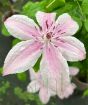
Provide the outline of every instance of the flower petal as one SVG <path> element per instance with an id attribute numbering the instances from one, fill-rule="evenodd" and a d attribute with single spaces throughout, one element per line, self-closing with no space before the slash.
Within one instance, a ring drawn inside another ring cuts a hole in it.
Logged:
<path id="1" fill-rule="evenodd" d="M 72 76 L 74 76 L 78 74 L 79 70 L 77 67 L 70 67 L 69 69 L 71 77 Z"/>
<path id="2" fill-rule="evenodd" d="M 14 15 L 12 16 L 5 21 L 4 23 L 9 33 L 15 37 L 20 39 L 25 40 L 36 37 L 40 34 L 38 32 L 38 27 L 34 21 L 26 16 L 22 15 Z"/>
<path id="3" fill-rule="evenodd" d="M 68 13 L 63 13 L 65 14 L 60 15 L 56 21 L 56 28 L 57 26 L 56 30 L 57 36 L 60 35 L 74 35 L 77 31 L 79 27 L 77 23 L 77 22 L 74 21 Z"/>
<path id="4" fill-rule="evenodd" d="M 62 53 L 62 55 L 67 59 L 65 60 L 72 61 L 77 61 L 85 59 L 86 55 L 86 53 L 85 48 L 83 43 L 76 38 L 71 36 L 65 36 L 60 38 L 61 42 L 58 43 L 58 46 Z"/>
<path id="5" fill-rule="evenodd" d="M 50 98 L 50 94 L 48 90 L 45 88 L 41 88 L 39 94 L 40 100 L 41 100 L 43 104 L 47 104 Z"/>
<path id="6" fill-rule="evenodd" d="M 54 90 L 48 88 L 48 90 L 50 94 L 50 96 L 55 96 L 56 95 L 56 91 L 52 91 Z"/>
<path id="7" fill-rule="evenodd" d="M 44 31 L 50 28 L 55 21 L 56 13 L 47 13 L 38 11 L 36 14 L 36 18 L 39 24 L 43 30 Z"/>
<path id="8" fill-rule="evenodd" d="M 74 91 L 74 90 L 76 87 L 77 86 L 73 83 L 69 85 L 68 86 L 65 91 L 62 97 L 62 100 L 64 98 L 68 98 L 70 94 L 71 95 L 72 95 Z"/>
<path id="9" fill-rule="evenodd" d="M 2 74 L 6 75 L 15 73 L 19 73 L 29 69 L 30 67 L 34 66 L 34 65 L 40 56 L 41 54 L 41 49 L 40 49 L 42 45 L 40 43 L 32 41 L 23 41 L 19 43 L 14 47 L 13 47 L 9 53 L 8 54 L 5 60 L 4 67 L 4 73 Z"/>
<path id="10" fill-rule="evenodd" d="M 48 76 L 48 84 L 47 84 L 49 88 L 56 92 L 59 97 L 62 98 L 63 98 L 64 94 L 65 90 L 66 92 L 66 87 L 68 87 L 71 83 L 70 84 L 69 70 L 68 65 L 66 61 L 61 54 L 60 51 L 57 50 L 54 46 L 50 45 L 51 46 L 46 47 L 44 51 L 43 57 L 41 62 L 40 67 L 41 74 L 45 77 L 44 75 Z M 46 86 L 46 83 L 45 84 Z M 70 96 L 70 93 L 69 94 Z"/>
<path id="11" fill-rule="evenodd" d="M 27 91 L 31 93 L 35 93 L 35 92 L 39 91 L 40 87 L 40 85 L 38 81 L 35 80 L 30 83 L 29 84 L 27 87 Z"/>
<path id="12" fill-rule="evenodd" d="M 30 79 L 33 80 L 37 79 L 38 73 L 39 72 L 36 73 L 33 68 L 30 68 L 29 71 Z"/>

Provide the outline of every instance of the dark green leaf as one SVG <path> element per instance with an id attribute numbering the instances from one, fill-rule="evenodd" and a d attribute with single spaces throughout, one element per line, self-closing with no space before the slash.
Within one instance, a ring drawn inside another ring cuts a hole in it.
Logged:
<path id="1" fill-rule="evenodd" d="M 13 46 L 20 42 L 20 40 L 18 39 L 14 39 L 12 43 L 12 47 Z"/>
<path id="2" fill-rule="evenodd" d="M 86 31 L 88 32 L 88 19 L 86 19 L 84 23 Z"/>
<path id="3" fill-rule="evenodd" d="M 69 3 L 64 3 L 66 4 L 62 7 L 56 10 L 55 12 L 57 12 L 57 15 L 60 15 L 67 12 L 68 13 L 74 12 L 72 11 L 76 8 L 76 4 L 71 3 L 73 2 L 67 2 Z"/>
<path id="4" fill-rule="evenodd" d="M 18 79 L 22 81 L 26 81 L 27 77 L 26 73 L 18 73 L 17 76 Z"/>
<path id="5" fill-rule="evenodd" d="M 10 36 L 10 35 L 5 26 L 3 24 L 2 29 L 2 34 L 5 36 Z"/>
<path id="6" fill-rule="evenodd" d="M 40 63 L 42 56 L 40 56 L 40 57 L 36 63 L 33 68 L 34 68 L 34 69 L 36 73 L 39 69 L 40 65 Z"/>
<path id="7" fill-rule="evenodd" d="M 45 11 L 46 4 L 46 0 L 39 2 L 32 3 L 34 2 L 29 2 L 24 5 L 22 13 L 23 13 L 23 14 L 35 19 L 35 16 L 36 12 L 40 10 L 41 11 Z"/>
<path id="8" fill-rule="evenodd" d="M 83 97 L 88 96 L 88 89 L 84 91 L 83 96 Z"/>
<path id="9" fill-rule="evenodd" d="M 82 7 L 83 13 L 88 15 L 88 0 L 83 0 L 82 5 Z"/>

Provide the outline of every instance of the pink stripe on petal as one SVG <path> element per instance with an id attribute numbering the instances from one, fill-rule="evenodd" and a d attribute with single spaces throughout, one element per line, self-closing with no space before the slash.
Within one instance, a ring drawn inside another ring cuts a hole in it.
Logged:
<path id="1" fill-rule="evenodd" d="M 74 37 L 70 36 L 63 36 L 65 37 L 60 37 L 58 41 L 55 42 L 55 43 L 61 51 L 63 56 L 67 59 L 65 60 L 72 61 L 76 61 L 85 59 L 86 55 L 86 53 L 85 48 L 83 43 Z"/>
<path id="2" fill-rule="evenodd" d="M 38 11 L 36 14 L 36 18 L 40 26 L 42 27 L 43 31 L 47 31 L 47 29 L 49 29 L 55 21 L 56 13 L 46 13 Z"/>
<path id="3" fill-rule="evenodd" d="M 12 49 L 8 54 L 5 61 L 4 68 L 4 73 L 2 74 L 6 75 L 15 73 L 19 73 L 24 71 L 27 70 L 34 65 L 40 56 L 41 54 L 41 47 L 42 47 L 41 43 L 30 41 L 24 41 L 22 42 L 21 42 L 14 47 Z"/>
<path id="4" fill-rule="evenodd" d="M 60 51 L 58 51 L 53 45 L 49 45 L 51 46 L 48 46 L 45 48 L 42 60 L 40 66 L 41 75 L 48 77 L 48 84 L 47 84 L 49 88 L 53 90 L 61 99 L 62 97 L 63 96 L 65 91 L 66 91 L 66 87 L 71 84 L 70 81 L 69 70 L 68 65 L 66 61 L 61 54 Z M 46 82 L 45 83 L 46 85 Z"/>
<path id="5" fill-rule="evenodd" d="M 61 34 L 61 36 L 66 35 L 74 35 L 77 31 L 79 28 L 78 24 L 76 24 L 78 23 L 74 21 L 69 14 L 65 13 L 61 15 L 60 15 L 56 21 L 55 26 L 56 24 L 57 29 L 56 27 L 54 34 L 55 32 L 56 36 L 60 36 Z"/>
<path id="6" fill-rule="evenodd" d="M 34 21 L 26 16 L 22 15 L 13 15 L 13 16 L 7 19 L 4 24 L 5 24 L 5 25 L 7 29 L 10 33 L 12 35 L 15 37 L 20 39 L 25 40 L 35 37 L 39 36 L 38 29 L 38 27 Z"/>

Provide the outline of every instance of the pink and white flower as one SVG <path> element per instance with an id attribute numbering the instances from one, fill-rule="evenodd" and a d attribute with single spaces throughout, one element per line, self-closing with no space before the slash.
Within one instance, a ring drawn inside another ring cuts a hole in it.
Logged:
<path id="1" fill-rule="evenodd" d="M 47 104 L 50 98 L 51 97 L 57 95 L 58 95 L 59 98 L 60 96 L 63 100 L 63 98 L 68 98 L 69 96 L 70 95 L 71 95 L 76 87 L 77 86 L 73 83 L 70 84 L 66 87 L 65 88 L 62 92 L 62 94 L 60 95 L 59 97 L 58 93 L 59 92 L 58 87 L 61 85 L 63 88 L 63 84 L 59 84 L 58 78 L 56 79 L 51 77 L 49 72 L 47 70 L 45 71 L 40 70 L 37 72 L 36 72 L 32 69 L 30 69 L 29 74 L 30 72 L 30 77 L 31 81 L 27 87 L 27 91 L 31 93 L 34 93 L 39 91 L 39 95 L 40 99 L 41 100 L 43 104 Z M 79 70 L 80 69 L 73 67 L 68 68 L 70 69 L 70 75 L 71 77 L 77 75 Z"/>
<path id="2" fill-rule="evenodd" d="M 52 79 L 48 77 L 51 75 L 47 76 L 49 75 L 45 75 L 41 72 L 43 71 L 40 71 L 36 72 L 32 69 L 29 70 L 30 74 L 30 77 L 31 81 L 27 87 L 27 91 L 31 93 L 34 93 L 39 91 L 39 95 L 40 99 L 44 105 L 45 104 L 48 103 L 49 100 L 51 96 L 55 96 L 56 94 L 56 92 L 52 90 L 52 89 L 48 87 L 48 80 Z M 48 70 L 47 73 L 49 74 Z"/>
<path id="3" fill-rule="evenodd" d="M 40 65 L 40 71 L 42 71 L 42 75 L 49 75 L 46 77 L 50 78 L 48 77 L 52 78 L 49 83 L 49 87 L 52 87 L 52 90 L 55 91 L 55 80 L 57 80 L 59 85 L 58 86 L 58 96 L 61 98 L 67 97 L 65 93 L 65 92 L 69 90 L 65 88 L 68 87 L 72 86 L 71 83 L 69 69 L 67 62 L 68 61 L 77 61 L 85 59 L 86 53 L 85 48 L 83 43 L 76 38 L 71 35 L 74 35 L 76 33 L 79 27 L 78 25 L 71 17 L 68 13 L 65 13 L 58 17 L 55 22 L 56 14 L 57 13 L 46 13 L 38 11 L 36 14 L 36 18 L 39 25 L 38 25 L 31 19 L 26 16 L 22 15 L 14 15 L 9 18 L 5 21 L 5 25 L 10 34 L 17 38 L 18 38 L 24 41 L 19 43 L 14 47 L 11 50 L 8 54 L 5 60 L 4 65 L 4 70 L 3 75 L 5 75 L 23 72 L 27 70 L 32 68 L 35 64 L 41 55 L 42 55 L 42 59 Z M 53 81 L 53 85 L 52 83 Z"/>

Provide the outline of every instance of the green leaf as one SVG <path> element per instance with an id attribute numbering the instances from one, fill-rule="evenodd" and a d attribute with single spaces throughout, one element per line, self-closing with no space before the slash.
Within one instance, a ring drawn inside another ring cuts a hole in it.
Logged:
<path id="1" fill-rule="evenodd" d="M 83 0 L 82 5 L 82 9 L 84 14 L 88 15 L 88 0 Z"/>
<path id="2" fill-rule="evenodd" d="M 2 34 L 5 36 L 10 36 L 10 35 L 5 26 L 3 24 L 2 29 Z"/>
<path id="3" fill-rule="evenodd" d="M 75 67 L 79 68 L 80 70 L 82 67 L 82 66 L 81 62 L 69 62 L 69 65 Z"/>
<path id="4" fill-rule="evenodd" d="M 48 0 L 47 3 L 46 9 L 49 11 L 52 11 L 64 5 L 65 4 L 65 0 Z"/>
<path id="5" fill-rule="evenodd" d="M 54 11 L 55 12 L 57 12 L 57 15 L 60 15 L 67 12 L 68 13 L 73 13 L 73 11 L 76 7 L 76 6 L 75 2 L 74 4 L 71 2 L 67 2 L 69 3 L 64 3 L 66 4 L 62 7 Z"/>
<path id="6" fill-rule="evenodd" d="M 14 93 L 17 97 L 18 95 L 18 98 L 26 102 L 31 101 L 36 102 L 37 105 L 43 105 L 40 101 L 38 95 L 29 93 L 25 91 L 23 91 L 20 87 L 16 87 L 14 90 Z"/>
<path id="7" fill-rule="evenodd" d="M 55 11 L 56 13 L 57 11 L 57 16 L 62 15 L 64 13 L 69 13 L 72 17 L 79 25 L 79 29 L 81 29 L 82 25 L 82 23 L 81 19 L 77 10 L 77 6 L 74 2 L 74 5 L 73 2 L 69 2 L 65 4 L 66 5 L 61 8 Z"/>
<path id="8" fill-rule="evenodd" d="M 2 74 L 3 70 L 3 68 L 0 68 L 0 74 Z"/>
<path id="9" fill-rule="evenodd" d="M 40 67 L 40 63 L 42 56 L 40 56 L 40 57 L 36 63 L 33 68 L 34 68 L 35 72 L 37 72 L 38 71 Z"/>
<path id="10" fill-rule="evenodd" d="M 27 77 L 26 73 L 19 73 L 18 72 L 17 77 L 20 81 L 26 81 Z"/>
<path id="11" fill-rule="evenodd" d="M 7 80 L 6 82 L 2 81 L 2 85 L 0 87 L 0 95 L 3 94 L 5 94 L 7 90 L 10 86 L 10 84 Z"/>
<path id="12" fill-rule="evenodd" d="M 18 39 L 14 39 L 12 43 L 13 46 L 20 42 L 20 40 Z"/>
<path id="13" fill-rule="evenodd" d="M 88 96 L 88 89 L 84 91 L 83 96 L 83 97 Z"/>
<path id="14" fill-rule="evenodd" d="M 44 0 L 40 2 L 34 2 L 36 3 L 31 2 L 27 2 L 23 7 L 23 9 L 22 14 L 23 14 L 35 19 L 35 15 L 37 11 L 45 11 L 46 4 L 46 0 Z"/>
<path id="15" fill-rule="evenodd" d="M 88 33 L 88 19 L 86 19 L 84 23 L 85 28 Z"/>
<path id="16" fill-rule="evenodd" d="M 29 100 L 34 100 L 34 95 L 31 94 L 24 91 L 19 87 L 16 87 L 14 90 L 14 94 L 18 96 L 18 97 L 26 102 Z"/>

